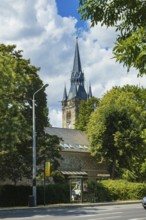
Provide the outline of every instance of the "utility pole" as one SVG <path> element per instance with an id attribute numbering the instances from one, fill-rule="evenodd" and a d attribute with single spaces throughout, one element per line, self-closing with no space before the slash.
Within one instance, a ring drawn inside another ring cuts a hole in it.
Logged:
<path id="1" fill-rule="evenodd" d="M 33 158 L 33 162 L 32 167 L 33 165 L 32 177 L 33 187 L 32 191 L 33 195 L 33 206 L 36 206 L 37 204 L 37 200 L 36 185 L 36 128 L 35 113 L 35 95 L 42 90 L 42 89 L 47 87 L 49 85 L 47 84 L 44 85 L 33 94 L 32 105 L 33 110 L 32 113 L 33 130 L 33 156 L 32 154 Z"/>

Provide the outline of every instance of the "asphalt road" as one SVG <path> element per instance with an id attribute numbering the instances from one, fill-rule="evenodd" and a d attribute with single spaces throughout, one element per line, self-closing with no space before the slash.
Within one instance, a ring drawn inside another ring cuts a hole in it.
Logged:
<path id="1" fill-rule="evenodd" d="M 141 204 L 123 204 L 125 205 L 121 205 L 99 206 L 85 206 L 61 207 L 63 206 L 57 207 L 33 208 L 22 209 L 4 210 L 0 210 L 0 219 L 9 220 L 40 220 L 53 220 L 57 219 L 62 220 L 146 220 L 146 211 L 142 206 Z"/>

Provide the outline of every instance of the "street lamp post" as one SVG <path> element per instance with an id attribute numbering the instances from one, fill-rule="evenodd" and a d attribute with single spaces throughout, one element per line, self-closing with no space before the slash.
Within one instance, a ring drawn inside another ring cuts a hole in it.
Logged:
<path id="1" fill-rule="evenodd" d="M 32 116 L 33 120 L 32 118 L 33 122 L 32 120 L 33 124 L 33 169 L 32 173 L 33 183 L 33 191 L 32 189 L 33 193 L 32 191 L 33 195 L 33 206 L 36 206 L 37 204 L 36 188 L 36 130 L 35 115 L 35 95 L 44 88 L 48 86 L 48 84 L 46 84 L 44 85 L 33 94 L 32 105 Z"/>

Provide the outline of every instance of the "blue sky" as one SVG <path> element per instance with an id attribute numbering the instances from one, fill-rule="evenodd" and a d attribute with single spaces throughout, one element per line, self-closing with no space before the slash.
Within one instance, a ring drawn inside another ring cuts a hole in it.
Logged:
<path id="1" fill-rule="evenodd" d="M 48 83 L 49 85 L 46 90 L 48 101 L 49 115 L 52 126 L 61 127 L 62 121 L 61 101 L 63 97 L 64 87 L 65 83 L 68 91 L 70 86 L 70 80 L 73 63 L 75 44 L 75 39 L 78 32 L 79 37 L 78 40 L 82 67 L 85 77 L 85 88 L 88 88 L 89 82 L 91 83 L 93 96 L 100 98 L 109 90 L 114 86 L 122 86 L 126 84 L 136 84 L 146 86 L 146 82 L 141 78 L 137 78 L 137 72 L 133 68 L 128 74 L 126 69 L 120 64 L 116 63 L 113 57 L 112 51 L 115 40 L 115 27 L 108 28 L 98 25 L 90 29 L 90 21 L 80 21 L 80 16 L 77 12 L 78 4 L 78 0 L 26 0 L 0 0 L 0 42 L 6 44 L 16 44 L 17 48 L 23 50 L 23 57 L 31 60 L 31 64 L 41 68 L 39 74 L 44 83 Z"/>
<path id="2" fill-rule="evenodd" d="M 70 16 L 74 16 L 76 17 L 80 15 L 77 13 L 78 3 L 79 5 L 79 0 L 71 0 L 73 1 L 65 0 L 56 0 L 57 5 L 59 14 L 62 16 L 68 16 L 66 17 Z"/>
<path id="3" fill-rule="evenodd" d="M 71 0 L 73 1 L 65 0 L 56 0 L 58 10 L 58 14 L 62 16 L 63 17 L 69 17 L 71 16 L 76 18 L 77 20 L 76 24 L 75 25 L 75 26 L 77 30 L 76 32 L 79 37 L 80 35 L 80 33 L 82 29 L 86 30 L 88 29 L 87 26 L 86 22 L 82 19 L 81 20 L 81 15 L 78 11 L 79 5 L 79 0 Z"/>
<path id="4" fill-rule="evenodd" d="M 79 28 L 84 26 L 85 25 L 85 21 L 81 20 L 81 16 L 78 12 L 79 0 L 71 0 L 73 1 L 65 0 L 56 0 L 58 11 L 58 12 L 61 16 L 66 17 L 72 16 L 76 18 L 78 20 L 76 26 L 77 27 Z"/>

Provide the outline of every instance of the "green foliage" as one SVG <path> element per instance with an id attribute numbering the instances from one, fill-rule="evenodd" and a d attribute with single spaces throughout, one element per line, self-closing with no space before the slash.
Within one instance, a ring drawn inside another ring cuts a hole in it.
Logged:
<path id="1" fill-rule="evenodd" d="M 136 200 L 141 200 L 144 196 L 146 193 L 146 187 L 144 183 L 135 183 L 123 180 L 102 180 L 96 182 L 91 181 L 88 183 L 89 191 L 88 190 L 89 196 L 91 192 L 92 193 L 96 195 L 97 199 L 98 202 L 117 201 Z"/>
<path id="2" fill-rule="evenodd" d="M 32 192 L 32 187 L 28 186 L 18 186 L 7 185 L 3 186 L 0 186 L 0 207 L 20 206 L 28 206 L 29 195 L 30 196 Z M 46 204 L 68 203 L 69 201 L 69 185 L 67 184 L 54 184 L 52 185 L 50 184 L 46 186 Z M 44 203 L 44 187 L 42 186 L 38 186 L 37 189 L 37 204 L 39 205 L 43 205 Z"/>
<path id="3" fill-rule="evenodd" d="M 112 1 L 104 0 L 97 1 L 91 0 L 80 0 L 79 10 L 84 20 L 89 19 L 91 20 L 91 26 L 94 26 L 99 23 L 103 26 L 104 25 L 108 26 L 106 27 L 115 26 L 116 28 L 117 36 L 116 45 L 114 49 L 114 55 L 117 61 L 127 66 L 128 70 L 132 66 L 139 70 L 139 76 L 146 74 L 146 68 L 145 64 L 146 54 L 146 44 L 145 46 L 146 38 L 146 31 L 145 27 L 146 19 L 146 15 L 145 11 L 146 7 L 146 1 L 142 0 L 124 0 L 120 1 L 116 0 L 110 0 Z"/>
<path id="4" fill-rule="evenodd" d="M 30 124 L 30 120 L 25 117 L 25 112 L 29 113 L 28 112 L 28 105 L 26 105 L 26 95 L 29 88 L 31 84 L 31 79 L 33 76 L 33 74 L 31 78 L 31 73 L 34 68 L 30 66 L 29 60 L 25 60 L 22 58 L 21 51 L 15 51 L 15 46 L 6 46 L 2 44 L 0 46 L 0 97 L 2 97 L 0 101 L 1 108 L 0 111 L 0 125 L 1 129 L 0 138 L 0 174 L 1 180 L 8 178 L 12 180 L 15 184 L 18 179 L 21 179 L 23 175 L 29 172 L 28 164 L 29 158 L 25 155 L 29 155 L 30 151 L 28 144 L 30 141 L 30 134 L 31 130 Z"/>
<path id="5" fill-rule="evenodd" d="M 146 124 L 145 125 L 146 110 L 145 112 L 146 93 L 145 89 L 134 86 L 124 86 L 123 88 L 117 87 L 113 88 L 111 91 L 107 92 L 101 100 L 98 107 L 94 113 L 92 113 L 87 129 L 87 133 L 89 137 L 91 153 L 96 156 L 98 160 L 106 162 L 110 173 L 112 178 L 114 178 L 122 173 L 122 169 L 128 169 L 130 172 L 134 170 L 135 174 L 138 178 L 137 180 L 141 178 L 140 173 L 141 165 L 144 161 L 146 155 L 145 144 L 145 137 L 144 133 Z"/>
<path id="6" fill-rule="evenodd" d="M 52 184 L 54 185 L 49 184 L 48 186 L 47 184 L 46 193 L 46 204 L 51 204 L 64 203 L 68 203 L 70 202 L 70 198 L 69 193 L 70 193 L 69 188 L 69 184 Z M 39 201 L 38 199 L 38 204 L 42 204 L 41 200 Z M 39 191 L 41 187 L 42 188 L 41 186 L 39 189 Z"/>
<path id="7" fill-rule="evenodd" d="M 93 198 L 94 197 L 96 198 L 94 202 L 100 202 L 107 201 L 111 201 L 110 191 L 106 188 L 102 182 L 94 180 L 88 180 L 88 189 L 86 197 L 88 198 L 89 195 L 89 198 L 91 194 Z"/>
<path id="8" fill-rule="evenodd" d="M 38 74 L 39 68 L 31 65 L 29 60 L 24 59 L 22 55 L 22 51 L 17 51 L 15 45 L 8 45 L 0 44 L 0 113 L 0 126 L 1 130 L 0 135 L 0 179 L 2 180 L 9 179 L 16 184 L 19 179 L 20 181 L 23 177 L 30 178 L 32 174 L 32 106 L 32 102 L 33 94 L 44 85 Z M 38 93 L 37 92 L 35 99 L 36 121 L 36 129 L 37 137 L 36 135 L 37 151 L 37 165 L 41 163 L 43 157 L 41 154 L 47 147 L 49 140 L 55 149 L 50 146 L 53 155 L 51 155 L 55 162 L 58 155 L 56 151 L 59 151 L 58 142 L 58 138 L 50 137 L 45 134 L 44 128 L 49 126 L 48 113 L 46 95 L 43 89 Z M 56 163 L 55 167 L 58 165 Z"/>
<path id="9" fill-rule="evenodd" d="M 98 105 L 99 101 L 100 100 L 94 97 L 91 98 L 86 101 L 83 101 L 81 102 L 79 112 L 76 123 L 75 128 L 80 130 L 84 131 L 86 130 L 86 126 L 87 126 L 91 113 L 94 112 Z"/>
<path id="10" fill-rule="evenodd" d="M 59 161 L 58 159 L 62 160 L 61 154 L 60 153 L 61 149 L 60 142 L 60 138 L 54 135 L 45 134 L 44 140 L 44 144 L 38 151 L 38 163 L 40 166 L 39 172 L 39 176 L 43 176 L 44 170 L 44 164 L 46 161 L 50 161 L 51 167 L 51 174 L 52 176 L 52 172 L 57 170 L 59 166 Z M 55 176 L 54 177 L 55 179 Z"/>
<path id="11" fill-rule="evenodd" d="M 110 191 L 110 196 L 111 201 L 120 200 L 138 200 L 143 198 L 146 193 L 146 188 L 144 183 L 136 183 L 120 180 L 103 180 L 105 181 L 101 181 L 101 182 L 108 191 Z"/>
<path id="12" fill-rule="evenodd" d="M 111 180 L 91 181 L 92 180 L 88 181 L 88 193 L 87 197 L 92 194 L 96 196 L 97 200 L 96 202 L 116 201 L 137 200 L 141 200 L 146 194 L 146 185 L 143 183 L 136 183 L 120 180 Z M 28 206 L 28 202 L 29 196 L 30 196 L 32 191 L 32 187 L 28 186 L 18 186 L 7 185 L 3 186 L 0 186 L 0 207 L 21 206 Z M 70 201 L 70 188 L 68 183 L 64 184 L 50 184 L 46 186 L 46 204 L 69 203 Z M 40 205 L 44 204 L 44 190 L 43 186 L 38 186 L 37 189 L 37 204 Z"/>
<path id="13" fill-rule="evenodd" d="M 63 174 L 60 172 L 62 171 L 56 170 L 52 172 L 51 171 L 51 176 L 52 176 L 55 183 L 64 183 L 65 182 L 65 178 Z"/>
<path id="14" fill-rule="evenodd" d="M 146 158 L 143 163 L 141 165 L 140 174 L 142 175 L 142 179 L 145 180 L 146 178 Z"/>
<path id="15" fill-rule="evenodd" d="M 126 179 L 125 180 L 133 182 L 134 181 L 138 178 L 137 177 L 134 171 L 131 171 L 127 169 L 122 169 L 122 179 Z"/>
<path id="16" fill-rule="evenodd" d="M 134 67 L 139 70 L 139 72 L 138 76 L 144 76 L 142 75 L 146 74 L 146 67 L 145 63 L 146 55 L 146 30 L 142 27 L 141 27 L 135 32 L 131 32 L 131 35 L 125 39 L 124 38 L 120 39 L 117 41 L 113 51 L 114 52 L 114 56 L 118 62 L 123 63 L 128 68 L 128 72 L 131 67 Z"/>
<path id="17" fill-rule="evenodd" d="M 4 186 L 0 186 L 0 207 L 4 207 L 19 206 L 25 206 L 23 205 L 27 206 L 28 204 L 28 196 L 31 195 L 32 190 L 30 186 L 16 186 L 10 185 L 6 185 Z"/>

